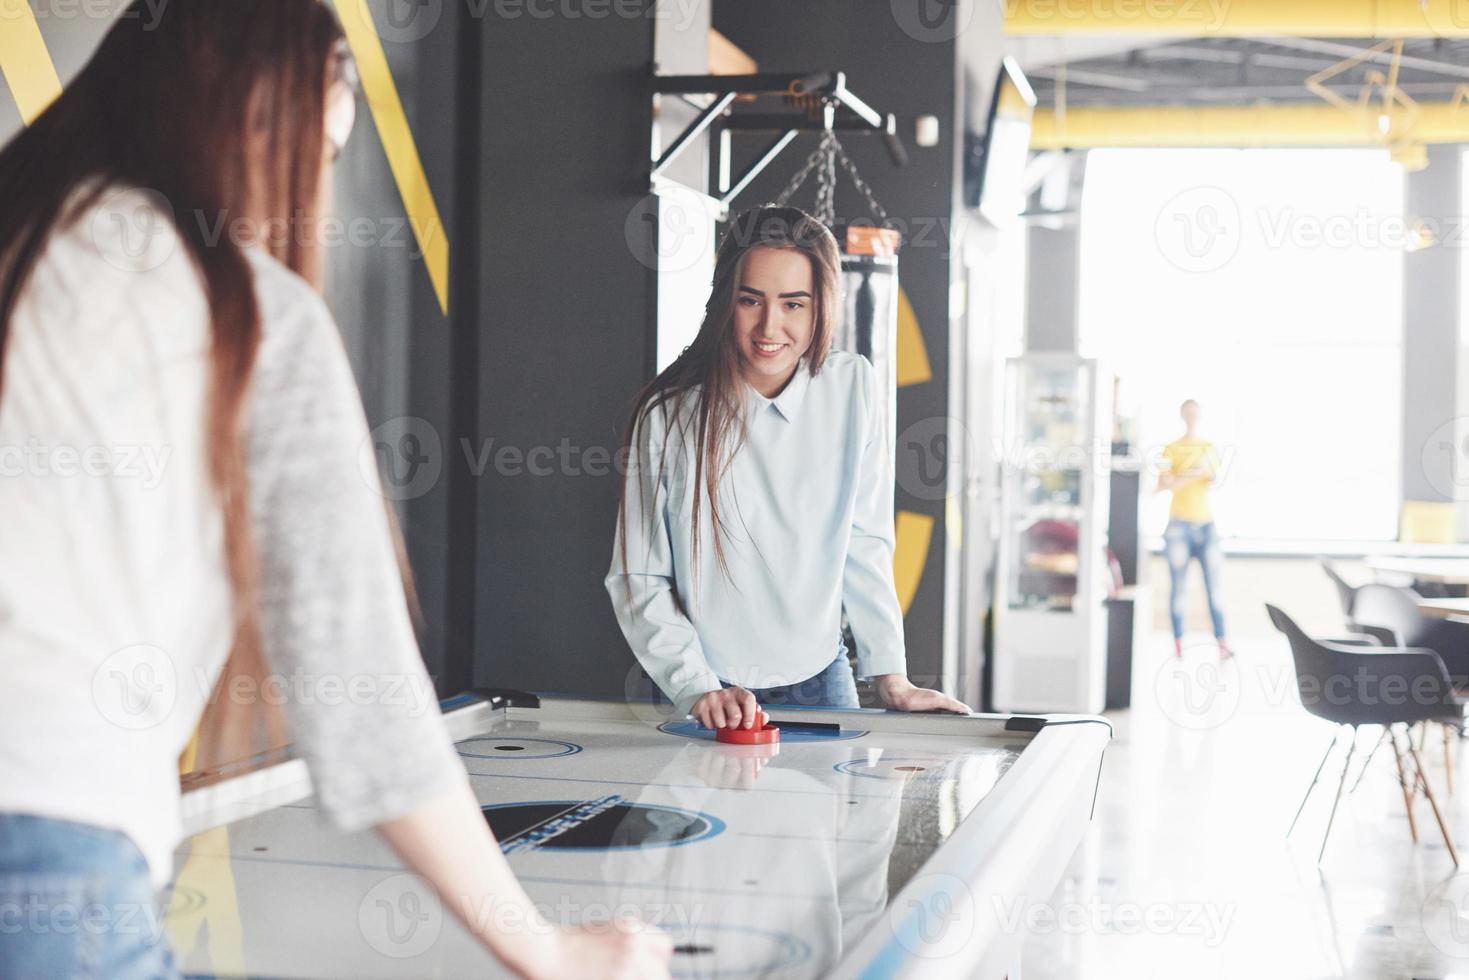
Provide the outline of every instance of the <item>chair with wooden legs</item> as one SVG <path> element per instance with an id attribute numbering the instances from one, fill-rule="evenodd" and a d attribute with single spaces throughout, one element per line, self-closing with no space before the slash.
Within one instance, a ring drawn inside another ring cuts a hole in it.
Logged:
<path id="1" fill-rule="evenodd" d="M 1312 714 L 1352 730 L 1346 758 L 1317 858 L 1321 862 L 1352 763 L 1360 726 L 1382 726 L 1392 746 L 1414 842 L 1419 838 L 1412 805 L 1418 788 L 1422 787 L 1455 867 L 1459 864 L 1457 853 L 1424 766 L 1419 746 L 1412 742 L 1412 727 L 1420 722 L 1463 723 L 1466 703 L 1458 697 L 1441 659 L 1432 650 L 1395 647 L 1365 647 L 1311 638 L 1279 608 L 1266 604 L 1272 622 L 1290 641 L 1301 704 Z M 1290 837 L 1340 737 L 1340 729 L 1336 730 L 1286 834 Z M 1398 744 L 1399 727 L 1406 731 L 1406 745 Z"/>
<path id="2" fill-rule="evenodd" d="M 1388 646 L 1431 649 L 1438 654 L 1457 690 L 1462 693 L 1469 690 L 1469 622 L 1428 616 L 1419 611 L 1417 593 L 1410 589 L 1380 584 L 1370 584 L 1357 588 L 1352 606 L 1353 628 L 1373 637 Z M 1446 725 L 1442 731 L 1447 792 L 1453 794 L 1453 734 Z M 1427 732 L 1420 732 L 1418 748 L 1423 749 Z"/>

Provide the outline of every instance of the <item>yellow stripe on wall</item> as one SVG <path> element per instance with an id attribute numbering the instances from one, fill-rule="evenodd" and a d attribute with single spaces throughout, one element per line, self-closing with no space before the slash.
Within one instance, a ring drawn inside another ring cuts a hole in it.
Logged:
<path id="1" fill-rule="evenodd" d="M 906 615 L 918 590 L 927 558 L 935 519 L 927 515 L 909 511 L 898 511 L 896 518 L 896 543 L 894 557 L 894 579 L 902 612 Z"/>
<path id="2" fill-rule="evenodd" d="M 28 126 L 60 95 L 61 85 L 53 63 L 46 48 L 34 14 L 27 0 L 0 0 L 0 70 L 13 96 L 24 124 Z"/>
<path id="3" fill-rule="evenodd" d="M 905 291 L 900 287 L 898 300 L 896 384 L 899 388 L 930 381 L 933 376 L 923 335 L 910 301 Z"/>
<path id="4" fill-rule="evenodd" d="M 896 515 L 896 538 L 894 560 L 894 578 L 902 612 L 906 615 L 920 586 L 924 571 L 935 521 L 931 516 L 900 510 Z M 932 371 L 923 334 L 906 291 L 899 287 L 896 346 L 896 384 L 900 388 L 927 382 L 932 379 Z"/>
<path id="5" fill-rule="evenodd" d="M 378 34 L 364 0 L 333 0 L 362 80 L 362 87 L 431 280 L 441 311 L 447 314 L 449 258 L 448 240 Z"/>

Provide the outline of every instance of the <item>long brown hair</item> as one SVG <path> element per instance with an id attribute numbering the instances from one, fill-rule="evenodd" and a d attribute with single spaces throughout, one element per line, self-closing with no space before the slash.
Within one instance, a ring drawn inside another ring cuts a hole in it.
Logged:
<path id="1" fill-rule="evenodd" d="M 206 422 L 208 474 L 223 509 L 226 562 L 234 600 L 233 646 L 200 735 L 206 743 L 233 737 L 230 699 L 219 695 L 232 677 L 265 677 L 257 615 L 257 572 L 250 534 L 242 416 L 261 335 L 260 313 L 247 257 L 231 235 L 218 235 L 219 221 L 281 222 L 288 230 L 316 220 L 321 202 L 325 104 L 329 83 L 343 72 L 343 33 L 333 14 L 317 0 L 191 0 L 169 4 L 155 15 L 135 1 L 110 29 L 92 58 L 55 102 L 0 153 L 0 372 L 8 327 L 26 283 L 52 232 L 69 224 L 113 189 L 142 188 L 171 207 L 178 235 L 200 275 L 211 319 L 212 341 Z M 313 245 L 319 236 L 288 233 L 263 242 L 273 256 L 320 288 L 320 260 Z"/>
<path id="2" fill-rule="evenodd" d="M 707 502 L 711 519 L 712 541 L 721 570 L 728 573 L 724 550 L 718 486 L 730 461 L 745 439 L 743 360 L 734 331 L 734 314 L 746 256 L 756 248 L 793 249 L 806 255 L 812 268 L 814 288 L 814 325 L 810 347 L 803 357 L 803 369 L 815 376 L 824 364 L 840 312 L 840 254 L 832 233 L 815 217 L 794 207 L 767 205 L 747 210 L 734 218 L 719 245 L 705 317 L 692 344 L 639 393 L 622 438 L 624 458 L 634 459 L 641 470 L 649 464 L 638 441 L 638 433 L 654 410 L 663 413 L 664 429 L 672 416 L 679 442 L 696 447 L 691 526 L 693 564 L 697 570 L 700 543 L 701 499 Z M 629 489 L 625 478 L 619 511 L 619 525 L 625 529 Z M 671 451 L 659 452 L 658 475 L 661 479 Z M 628 567 L 625 535 L 620 555 L 624 571 Z M 694 399 L 690 411 L 683 411 L 687 397 Z M 651 508 L 651 500 L 640 499 L 640 507 Z"/>

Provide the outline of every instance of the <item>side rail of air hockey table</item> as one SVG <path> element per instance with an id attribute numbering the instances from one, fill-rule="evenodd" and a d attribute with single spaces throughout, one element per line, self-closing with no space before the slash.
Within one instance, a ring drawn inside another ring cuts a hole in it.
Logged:
<path id="1" fill-rule="evenodd" d="M 690 720 L 669 718 L 666 705 L 478 691 L 446 700 L 441 708 L 490 825 L 534 901 L 551 910 L 569 894 L 575 908 L 631 905 L 675 937 L 674 976 L 1015 978 L 1028 924 L 1049 902 L 1092 817 L 1110 723 L 1091 716 L 955 715 L 768 707 L 771 721 L 840 729 L 829 737 L 791 733 L 777 747 L 723 745 Z M 382 891 L 375 905 L 405 904 L 402 881 L 415 881 L 373 833 L 335 834 L 314 810 L 306 764 L 289 749 L 186 778 L 182 803 L 185 835 L 169 902 L 169 925 L 186 974 L 310 978 L 496 975 L 496 963 L 446 914 L 427 945 L 373 935 L 371 895 Z M 198 944 L 210 902 L 227 905 L 226 932 L 239 931 L 238 943 Z M 676 905 L 701 914 L 660 920 L 659 909 Z"/>

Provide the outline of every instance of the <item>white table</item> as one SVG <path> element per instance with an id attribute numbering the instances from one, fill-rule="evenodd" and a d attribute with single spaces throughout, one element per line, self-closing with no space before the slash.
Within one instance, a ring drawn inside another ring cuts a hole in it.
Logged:
<path id="1" fill-rule="evenodd" d="M 1014 973 L 1033 909 L 1049 900 L 1091 819 L 1109 724 L 1093 717 L 965 716 L 767 708 L 773 722 L 836 723 L 840 731 L 806 737 L 791 732 L 776 747 L 720 745 L 691 721 L 667 719 L 656 705 L 537 697 L 487 701 L 464 694 L 443 704 L 447 720 L 484 811 L 528 892 L 554 921 L 585 922 L 627 909 L 671 932 L 676 944 L 674 975 L 1001 978 Z M 374 834 L 335 835 L 319 819 L 300 760 L 275 757 L 260 770 L 195 781 L 184 799 L 192 837 L 179 850 L 169 923 L 183 972 L 301 978 L 505 975 Z"/>

